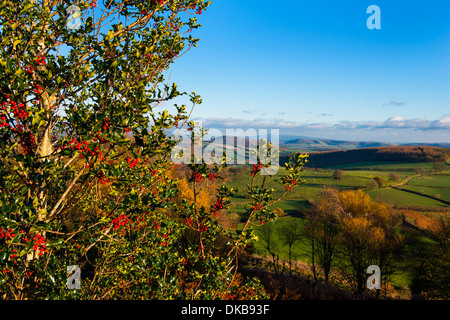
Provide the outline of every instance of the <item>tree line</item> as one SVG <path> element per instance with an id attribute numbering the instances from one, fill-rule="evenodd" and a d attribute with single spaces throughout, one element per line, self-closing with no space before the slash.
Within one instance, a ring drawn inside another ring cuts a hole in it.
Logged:
<path id="1" fill-rule="evenodd" d="M 337 151 L 315 152 L 310 154 L 309 161 L 306 166 L 318 168 L 351 163 L 368 162 L 376 161 L 385 162 L 446 162 L 450 157 L 450 150 L 445 148 L 429 146 L 393 146 L 391 147 L 381 147 L 354 149 L 351 150 Z M 280 162 L 282 163 L 287 157 L 280 156 Z"/>

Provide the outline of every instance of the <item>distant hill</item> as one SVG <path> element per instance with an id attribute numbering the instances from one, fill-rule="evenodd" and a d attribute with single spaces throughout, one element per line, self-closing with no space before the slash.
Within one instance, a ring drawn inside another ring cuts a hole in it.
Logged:
<path id="1" fill-rule="evenodd" d="M 342 150 L 346 150 L 360 148 L 382 147 L 387 146 L 394 146 L 393 144 L 374 142 L 354 141 L 332 140 L 330 139 L 298 138 L 296 139 L 288 140 L 281 144 L 286 148 L 301 149 L 316 151 L 323 151 Z"/>
<path id="2" fill-rule="evenodd" d="M 450 160 L 450 149 L 430 146 L 389 146 L 387 147 L 364 148 L 338 151 L 314 152 L 309 154 L 309 162 L 307 163 L 307 167 L 321 168 L 339 165 L 363 162 L 445 162 Z M 285 163 L 287 156 L 280 157 L 280 163 Z"/>

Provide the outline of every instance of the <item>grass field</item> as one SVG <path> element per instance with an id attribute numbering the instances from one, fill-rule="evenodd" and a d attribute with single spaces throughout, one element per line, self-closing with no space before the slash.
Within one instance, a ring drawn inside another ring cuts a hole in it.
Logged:
<path id="1" fill-rule="evenodd" d="M 375 200 L 384 202 L 388 204 L 402 206 L 412 206 L 435 207 L 444 207 L 448 206 L 444 203 L 430 198 L 400 190 L 385 188 L 382 189 L 372 190 L 367 193 Z"/>
<path id="2" fill-rule="evenodd" d="M 450 175 L 446 175 L 445 173 L 434 173 L 428 175 L 418 176 L 414 177 L 410 180 L 407 183 L 403 188 L 409 190 L 441 199 L 445 200 L 450 201 Z"/>
<path id="3" fill-rule="evenodd" d="M 450 201 L 450 188 L 444 188 L 430 187 L 424 186 L 408 185 L 403 188 L 405 189 L 432 196 L 441 199 L 445 200 Z"/>
<path id="4" fill-rule="evenodd" d="M 430 187 L 439 187 L 450 188 L 450 175 L 444 175 L 432 174 L 434 175 L 429 175 L 417 177 L 409 181 L 408 184 L 409 185 L 425 186 Z"/>

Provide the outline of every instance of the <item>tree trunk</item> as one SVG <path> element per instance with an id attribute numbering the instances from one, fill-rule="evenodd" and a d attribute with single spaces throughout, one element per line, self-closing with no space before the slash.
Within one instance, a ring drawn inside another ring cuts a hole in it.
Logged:
<path id="1" fill-rule="evenodd" d="M 42 131 L 36 137 L 37 152 L 41 161 L 48 159 L 52 153 L 51 137 L 52 125 L 51 120 L 42 127 Z M 44 183 L 40 183 L 37 195 L 39 200 L 39 204 L 37 209 L 38 213 L 38 221 L 44 221 L 47 215 L 48 186 Z M 47 89 L 43 87 L 40 97 L 40 107 L 47 111 L 52 109 L 52 106 L 55 100 L 55 95 L 49 96 Z M 44 37 L 38 41 L 38 50 L 36 56 L 44 56 L 47 48 Z M 39 256 L 39 249 L 27 255 L 27 261 L 39 258 Z M 44 0 L 42 3 L 42 8 L 50 10 L 50 0 Z M 45 64 L 41 64 L 36 68 L 41 71 L 45 71 Z M 45 33 L 49 25 L 44 24 L 42 31 Z M 39 85 L 41 83 L 41 79 L 37 76 L 35 80 Z M 41 168 L 40 174 L 45 175 Z M 41 236 L 45 236 L 44 232 Z M 31 2 L 36 2 L 35 0 Z"/>

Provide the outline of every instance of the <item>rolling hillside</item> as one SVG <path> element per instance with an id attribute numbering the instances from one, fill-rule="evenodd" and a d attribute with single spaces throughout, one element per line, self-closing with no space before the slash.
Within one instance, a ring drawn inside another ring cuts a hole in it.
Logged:
<path id="1" fill-rule="evenodd" d="M 314 151 L 325 151 L 344 150 L 360 148 L 380 147 L 387 146 L 393 146 L 392 144 L 373 142 L 347 141 L 336 140 L 322 139 L 304 138 L 295 139 L 286 141 L 281 145 L 287 148 L 304 149 Z"/>

